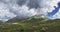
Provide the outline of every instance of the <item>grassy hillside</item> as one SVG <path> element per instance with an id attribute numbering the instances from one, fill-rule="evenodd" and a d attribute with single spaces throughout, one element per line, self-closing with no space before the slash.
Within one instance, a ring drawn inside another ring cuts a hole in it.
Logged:
<path id="1" fill-rule="evenodd" d="M 0 32 L 60 32 L 60 20 L 59 19 L 51 20 L 46 19 L 48 18 L 43 18 L 39 16 L 35 16 L 25 19 L 19 19 L 15 18 L 8 20 L 10 21 L 4 22 L 0 22 Z"/>

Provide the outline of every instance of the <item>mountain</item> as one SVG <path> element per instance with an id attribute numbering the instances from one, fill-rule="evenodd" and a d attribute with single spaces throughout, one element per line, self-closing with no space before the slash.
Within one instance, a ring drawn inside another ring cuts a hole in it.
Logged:
<path id="1" fill-rule="evenodd" d="M 60 19 L 50 20 L 47 18 L 39 16 L 33 16 L 28 18 L 22 19 L 15 18 L 8 20 L 10 21 L 5 22 L 1 22 L 0 25 L 0 32 L 60 32 Z"/>
<path id="2" fill-rule="evenodd" d="M 24 22 L 22 21 L 27 22 L 35 22 L 39 21 L 39 22 L 44 20 L 48 20 L 48 18 L 44 18 L 39 16 L 33 16 L 31 17 L 22 19 L 16 18 L 16 17 L 7 21 L 8 22 Z"/>

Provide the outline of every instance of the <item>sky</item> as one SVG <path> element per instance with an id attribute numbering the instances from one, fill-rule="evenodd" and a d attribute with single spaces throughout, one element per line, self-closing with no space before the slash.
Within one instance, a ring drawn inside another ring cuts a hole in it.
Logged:
<path id="1" fill-rule="evenodd" d="M 43 13 L 44 15 L 46 14 L 47 15 L 47 12 L 52 12 L 55 8 L 54 8 L 55 5 L 57 7 L 57 3 L 60 2 L 60 0 L 43 0 L 43 2 L 41 1 L 42 4 L 41 4 L 41 7 L 42 7 L 41 10 L 42 10 L 42 13 L 43 11 L 45 12 Z M 51 17 L 47 17 L 52 19 L 60 19 L 60 8 L 59 11 Z M 52 15 L 53 13 L 50 14 Z M 42 5 L 43 4 L 43 5 Z M 45 13 L 45 14 L 44 13 Z"/>
<path id="2" fill-rule="evenodd" d="M 49 13 L 46 12 L 51 12 L 55 9 L 54 6 L 58 7 L 57 6 L 57 4 L 60 0 L 0 0 L 0 20 L 3 21 L 9 21 L 7 20 L 11 19 L 15 17 L 20 18 L 25 18 L 37 15 L 38 15 L 42 16 L 40 15 L 45 16 Z M 54 15 L 53 15 L 51 19 L 56 19 L 60 18 L 60 10 Z M 49 16 L 48 18 L 50 18 Z"/>

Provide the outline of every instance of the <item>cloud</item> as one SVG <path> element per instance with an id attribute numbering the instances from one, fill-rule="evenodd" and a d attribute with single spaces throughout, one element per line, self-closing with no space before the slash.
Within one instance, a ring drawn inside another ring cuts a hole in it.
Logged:
<path id="1" fill-rule="evenodd" d="M 58 7 L 57 6 L 57 4 L 60 0 L 42 0 L 40 4 L 42 5 L 40 5 L 41 7 L 41 11 L 42 11 L 44 15 L 47 15 L 47 12 L 51 12 L 55 9 L 54 6 Z M 59 19 L 60 17 L 60 12 L 57 12 L 55 15 L 50 18 L 50 17 L 47 18 L 54 19 Z M 59 9 L 59 11 L 60 11 L 60 10 Z M 43 11 L 44 11 L 45 12 L 43 12 Z"/>
<path id="2" fill-rule="evenodd" d="M 2 20 L 2 21 L 8 21 L 10 19 L 14 18 L 14 17 L 18 17 L 18 18 L 27 18 L 27 17 L 30 17 L 36 15 L 37 12 L 35 12 L 36 9 L 35 8 L 29 9 L 29 7 L 28 8 L 26 4 L 24 6 L 22 2 L 20 5 L 18 5 L 18 3 L 16 2 L 17 0 L 6 0 L 6 1 L 5 0 L 0 0 L 1 3 L 0 3 L 0 20 Z M 22 6 L 19 6 L 22 5 Z M 19 0 L 18 0 L 19 1 Z M 21 1 L 22 1 L 22 0 Z"/>
<path id="3" fill-rule="evenodd" d="M 5 21 L 9 21 L 7 20 L 11 19 L 15 17 L 20 18 L 25 18 L 30 17 L 35 15 L 39 15 L 46 16 L 47 14 L 47 12 L 53 12 L 51 11 L 55 8 L 52 6 L 57 6 L 57 2 L 59 2 L 60 0 L 0 0 L 0 20 Z M 51 19 L 53 19 L 60 18 L 60 14 L 59 16 L 60 12 L 56 13 Z M 57 16 L 56 17 L 56 15 L 57 15 Z"/>
<path id="4" fill-rule="evenodd" d="M 13 18 L 14 17 L 16 16 L 12 13 L 10 13 L 8 8 L 7 5 L 1 2 L 0 4 L 0 20 L 4 20 L 4 21 L 7 21 L 9 19 Z M 6 19 L 6 20 L 5 20 Z"/>

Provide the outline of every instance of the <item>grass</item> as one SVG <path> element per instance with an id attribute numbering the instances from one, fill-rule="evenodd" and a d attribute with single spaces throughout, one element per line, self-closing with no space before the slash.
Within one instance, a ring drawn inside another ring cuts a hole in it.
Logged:
<path id="1" fill-rule="evenodd" d="M 22 20 L 18 19 L 13 19 L 6 22 L 1 22 L 0 25 L 0 32 L 60 32 L 60 20 L 59 19 L 51 20 L 46 19 L 48 18 L 43 18 L 39 16 L 35 16 L 25 19 Z"/>

